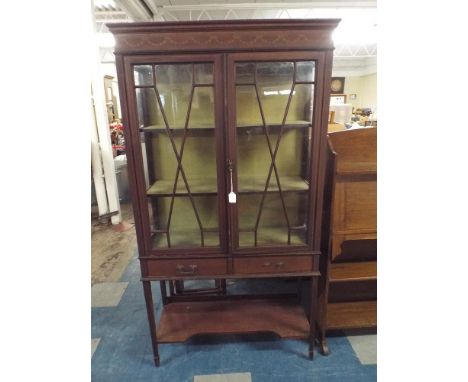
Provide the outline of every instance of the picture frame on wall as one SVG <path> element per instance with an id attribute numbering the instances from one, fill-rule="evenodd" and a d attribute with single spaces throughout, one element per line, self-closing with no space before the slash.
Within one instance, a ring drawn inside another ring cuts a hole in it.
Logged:
<path id="1" fill-rule="evenodd" d="M 345 77 L 332 77 L 331 80 L 331 94 L 343 94 L 344 92 Z"/>
<path id="2" fill-rule="evenodd" d="M 332 94 L 330 97 L 330 105 L 339 105 L 346 104 L 347 102 L 347 96 L 344 94 Z"/>

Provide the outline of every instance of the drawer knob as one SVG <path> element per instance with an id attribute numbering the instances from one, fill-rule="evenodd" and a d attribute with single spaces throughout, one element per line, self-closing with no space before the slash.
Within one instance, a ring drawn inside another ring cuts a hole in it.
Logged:
<path id="1" fill-rule="evenodd" d="M 284 262 L 280 261 L 281 262 L 277 262 L 276 265 L 277 268 L 283 268 L 284 266 Z"/>
<path id="2" fill-rule="evenodd" d="M 177 265 L 176 268 L 177 274 L 184 275 L 192 275 L 197 273 L 198 272 L 198 268 L 197 265 L 188 265 L 187 267 L 183 265 Z"/>
<path id="3" fill-rule="evenodd" d="M 267 261 L 266 260 L 263 264 L 263 266 L 267 267 L 270 266 L 271 266 L 271 262 Z"/>

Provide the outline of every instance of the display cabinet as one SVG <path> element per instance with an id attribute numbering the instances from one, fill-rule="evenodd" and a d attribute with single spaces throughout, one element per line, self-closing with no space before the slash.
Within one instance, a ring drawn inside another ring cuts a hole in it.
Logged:
<path id="1" fill-rule="evenodd" d="M 195 334 L 240 333 L 271 331 L 284 338 L 307 338 L 310 343 L 309 356 L 313 356 L 315 338 L 317 285 L 319 267 L 329 94 L 333 48 L 331 34 L 339 20 L 254 20 L 250 21 L 110 24 L 109 28 L 116 38 L 115 52 L 125 128 L 140 263 L 155 361 L 159 365 L 158 343 L 185 341 Z M 166 293 L 166 280 L 258 278 L 264 277 L 311 278 L 308 315 L 295 296 L 173 296 Z M 156 325 L 151 284 L 159 280 L 164 306 L 160 321 Z"/>

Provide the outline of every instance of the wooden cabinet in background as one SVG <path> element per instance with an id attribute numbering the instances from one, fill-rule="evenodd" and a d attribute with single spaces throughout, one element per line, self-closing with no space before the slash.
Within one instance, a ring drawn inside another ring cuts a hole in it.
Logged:
<path id="1" fill-rule="evenodd" d="M 306 338 L 309 342 L 309 356 L 313 358 L 316 327 L 317 289 L 319 270 L 329 97 L 333 52 L 332 33 L 340 20 L 272 20 L 110 24 L 109 28 L 116 40 L 115 52 L 128 154 L 129 174 L 143 284 L 155 362 L 159 364 L 158 343 L 185 341 L 195 334 L 216 333 L 274 332 L 283 338 Z M 305 312 L 297 295 L 245 296 L 167 296 L 166 280 L 259 278 L 264 277 L 310 278 L 309 308 Z M 160 321 L 156 327 L 151 283 L 159 280 L 164 305 Z"/>
<path id="2" fill-rule="evenodd" d="M 326 194 L 325 209 L 331 205 L 331 210 L 326 211 L 325 227 L 323 233 L 322 247 L 324 252 L 328 254 L 327 258 L 322 258 L 320 268 L 322 275 L 319 288 L 320 296 L 319 326 L 322 340 L 327 330 L 366 328 L 376 327 L 377 273 L 377 163 L 376 159 L 377 139 L 377 128 L 363 128 L 329 133 L 329 156 L 326 187 Z M 324 353 L 329 352 L 324 339 L 322 346 Z"/>

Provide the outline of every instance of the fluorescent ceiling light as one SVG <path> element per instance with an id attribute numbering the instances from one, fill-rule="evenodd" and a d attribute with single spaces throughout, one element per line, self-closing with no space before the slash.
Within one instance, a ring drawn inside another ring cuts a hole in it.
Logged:
<path id="1" fill-rule="evenodd" d="M 113 7 L 115 8 L 116 6 L 115 2 L 112 0 L 94 0 L 94 6 L 103 7 L 101 6 L 110 7 L 108 6 Z"/>
<path id="2" fill-rule="evenodd" d="M 363 25 L 358 23 L 342 22 L 336 29 L 332 37 L 335 44 L 362 44 L 377 43 L 377 24 L 369 25 Z"/>

